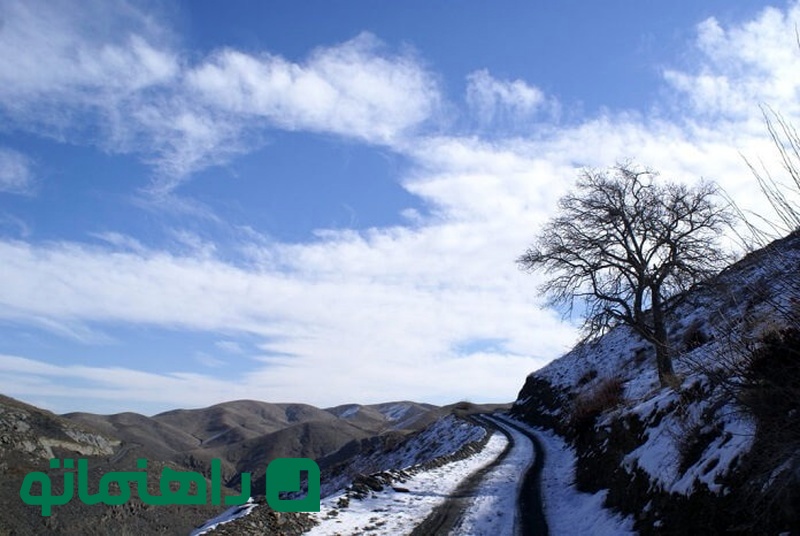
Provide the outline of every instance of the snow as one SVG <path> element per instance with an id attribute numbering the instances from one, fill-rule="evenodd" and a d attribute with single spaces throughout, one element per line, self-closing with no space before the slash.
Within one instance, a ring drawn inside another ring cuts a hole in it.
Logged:
<path id="1" fill-rule="evenodd" d="M 532 427 L 515 419 L 515 423 L 534 433 L 543 445 L 545 453 L 545 461 L 541 477 L 543 504 L 551 536 L 570 536 L 578 534 L 590 534 L 596 536 L 612 535 L 617 536 L 632 535 L 637 534 L 633 529 L 634 520 L 629 517 L 624 517 L 603 507 L 606 491 L 593 494 L 579 492 L 574 486 L 574 477 L 576 458 L 574 450 L 566 444 L 564 440 L 552 432 Z M 505 532 L 498 532 L 494 534 L 508 534 Z"/>
<path id="2" fill-rule="evenodd" d="M 495 433 L 481 452 L 465 460 L 450 463 L 438 468 L 416 474 L 406 482 L 398 484 L 410 491 L 400 492 L 388 488 L 361 501 L 351 500 L 347 508 L 338 508 L 337 503 L 344 494 L 338 493 L 323 500 L 320 513 L 313 514 L 320 523 L 307 534 L 316 535 L 354 534 L 362 531 L 380 535 L 407 534 L 451 494 L 463 479 L 490 463 L 504 450 L 507 441 L 501 434 Z M 575 454 L 563 441 L 552 433 L 532 429 L 545 445 L 546 461 L 542 475 L 544 506 L 552 536 L 580 534 L 617 535 L 633 534 L 633 520 L 615 514 L 602 507 L 605 493 L 589 494 L 577 492 L 572 482 L 575 462 Z M 517 499 L 521 478 L 533 460 L 533 446 L 524 435 L 495 418 L 497 424 L 512 435 L 516 444 L 504 460 L 487 475 L 453 533 L 475 536 L 513 535 L 516 529 Z"/>
<path id="3" fill-rule="evenodd" d="M 724 491 L 721 485 L 717 482 L 718 476 L 724 475 L 742 453 L 748 451 L 755 435 L 755 423 L 741 418 L 725 418 L 723 434 L 712 441 L 705 451 L 706 455 L 701 458 L 702 463 L 696 463 L 689 468 L 680 479 L 676 480 L 669 490 L 676 493 L 688 494 L 697 483 L 705 485 L 711 491 L 717 493 Z"/>
<path id="4" fill-rule="evenodd" d="M 511 434 L 514 440 L 514 447 L 499 465 L 487 474 L 471 505 L 465 512 L 463 518 L 453 531 L 456 534 L 466 534 L 478 536 L 510 535 L 516 533 L 517 515 L 517 498 L 522 481 L 521 477 L 532 464 L 534 456 L 533 447 L 529 439 L 515 429 L 507 426 L 498 419 L 491 419 L 495 424 Z"/>
<path id="5" fill-rule="evenodd" d="M 351 499 L 347 508 L 338 508 L 337 503 L 346 494 L 338 493 L 323 499 L 320 512 L 312 514 L 320 523 L 306 534 L 314 536 L 345 534 L 352 534 L 368 530 L 370 534 L 381 535 L 394 535 L 406 533 L 426 517 L 453 492 L 461 481 L 468 476 L 494 460 L 505 448 L 507 441 L 501 434 L 494 434 L 489 439 L 485 447 L 478 453 L 463 460 L 452 462 L 431 470 L 417 473 L 405 482 L 396 484 L 408 490 L 408 492 L 401 492 L 389 487 L 362 500 Z"/>
<path id="6" fill-rule="evenodd" d="M 617 327 L 598 340 L 578 345 L 571 351 L 533 374 L 555 386 L 570 391 L 576 396 L 588 396 L 605 380 L 618 377 L 624 384 L 624 399 L 621 406 L 605 414 L 595 426 L 608 426 L 613 419 L 637 418 L 645 425 L 643 442 L 626 456 L 623 462 L 628 471 L 638 467 L 647 473 L 654 485 L 668 492 L 689 495 L 699 486 L 704 486 L 714 493 L 725 493 L 719 481 L 751 447 L 756 426 L 732 400 L 729 393 L 706 377 L 706 371 L 727 371 L 748 345 L 783 327 L 786 320 L 777 312 L 788 306 L 785 274 L 800 261 L 800 252 L 796 249 L 769 256 L 762 256 L 724 273 L 712 288 L 698 290 L 667 319 L 671 342 L 676 351 L 673 363 L 676 373 L 685 380 L 679 389 L 663 388 L 659 384 L 652 347 L 626 326 Z M 697 444 L 702 451 L 689 467 L 682 467 L 682 452 L 698 433 L 708 433 L 712 438 L 708 445 Z M 708 340 L 696 348 L 686 348 L 684 336 L 692 330 L 701 330 Z M 568 418 L 569 407 L 560 410 L 559 418 Z M 761 291 L 753 295 L 748 289 L 761 286 Z M 527 399 L 519 399 L 515 405 L 523 405 Z M 718 434 L 709 434 L 717 428 Z"/>
<path id="7" fill-rule="evenodd" d="M 367 474 L 394 469 L 400 469 L 420 464 L 457 451 L 467 443 L 480 440 L 486 433 L 482 427 L 470 423 L 451 415 L 439 419 L 417 434 L 413 436 L 395 449 L 388 452 L 380 452 L 367 455 L 359 455 L 348 463 L 348 473 L 332 477 L 322 483 L 322 495 L 326 496 L 351 484 L 351 475 L 359 474 Z"/>
<path id="8" fill-rule="evenodd" d="M 344 419 L 350 418 L 356 415 L 359 411 L 361 409 L 359 405 L 354 404 L 349 406 L 340 413 L 337 417 Z"/>
<path id="9" fill-rule="evenodd" d="M 450 463 L 438 468 L 418 473 L 405 482 L 396 484 L 409 492 L 400 492 L 387 488 L 361 501 L 351 499 L 347 509 L 336 506 L 345 493 L 338 493 L 324 499 L 319 513 L 313 514 L 320 523 L 307 534 L 315 536 L 358 533 L 363 532 L 379 535 L 407 534 L 451 494 L 462 480 L 493 461 L 506 447 L 507 441 L 502 434 L 494 433 L 482 451 L 464 460 Z M 555 435 L 518 423 L 536 433 L 545 446 L 546 460 L 542 475 L 543 499 L 551 535 L 593 534 L 598 536 L 635 534 L 632 529 L 633 520 L 613 513 L 603 507 L 605 493 L 589 494 L 578 492 L 572 482 L 575 463 L 575 452 Z M 533 447 L 525 435 L 507 426 L 499 419 L 491 419 L 513 436 L 515 444 L 504 460 L 487 474 L 453 533 L 474 536 L 494 536 L 514 534 L 516 530 L 517 498 L 523 475 L 533 461 Z"/>
<path id="10" fill-rule="evenodd" d="M 203 525 L 190 533 L 190 536 L 199 536 L 205 534 L 214 529 L 218 526 L 235 520 L 248 515 L 256 506 L 251 497 L 244 505 L 232 506 L 219 515 L 209 520 Z"/>
<path id="11" fill-rule="evenodd" d="M 389 421 L 398 421 L 408 412 L 410 408 L 410 404 L 404 403 L 398 403 L 386 406 L 380 407 L 379 410 Z"/>
<path id="12" fill-rule="evenodd" d="M 404 469 L 411 473 L 410 478 L 360 500 L 350 497 L 347 508 L 338 505 L 347 494 L 342 490 L 321 500 L 320 512 L 311 514 L 319 524 L 306 534 L 319 536 L 367 532 L 376 535 L 407 534 L 450 496 L 464 479 L 490 464 L 506 449 L 508 442 L 504 435 L 496 432 L 491 435 L 483 449 L 467 458 L 423 471 L 410 468 L 405 462 L 419 459 L 423 453 L 449 454 L 459 449 L 464 443 L 482 437 L 475 430 L 484 430 L 448 415 L 410 441 L 407 449 L 398 451 L 386 459 L 395 461 L 394 469 Z M 546 452 L 546 461 L 542 474 L 544 508 L 552 536 L 580 534 L 619 535 L 632 534 L 632 520 L 615 515 L 602 507 L 605 493 L 587 494 L 576 491 L 572 483 L 575 461 L 575 454 L 558 436 L 517 423 L 533 431 L 543 442 Z M 533 462 L 533 446 L 525 435 L 505 424 L 506 417 L 490 419 L 513 436 L 514 446 L 500 463 L 487 473 L 453 533 L 474 536 L 493 536 L 514 534 L 517 529 L 517 498 L 523 475 Z M 250 501 L 244 506 L 231 508 L 193 532 L 191 536 L 199 536 L 219 525 L 248 514 L 255 505 Z"/>
<path id="13" fill-rule="evenodd" d="M 317 528 L 315 534 L 333 534 L 368 526 L 372 518 L 383 519 L 383 512 L 397 512 L 403 522 L 413 526 L 430 513 L 435 506 L 443 501 L 462 479 L 492 460 L 505 448 L 505 437 L 491 437 L 482 451 L 461 462 L 452 462 L 434 470 L 416 473 L 413 479 L 398 485 L 411 489 L 410 493 L 397 492 L 389 488 L 362 501 L 351 500 L 349 508 L 341 510 L 335 507 L 336 503 L 344 494 L 343 488 L 351 483 L 346 474 L 323 483 L 323 496 L 326 489 L 340 490 L 322 499 L 320 514 L 312 514 L 323 523 Z M 439 419 L 392 451 L 357 457 L 349 463 L 353 473 L 369 473 L 394 469 L 406 469 L 458 451 L 466 444 L 480 440 L 486 433 L 484 428 L 449 415 Z M 200 536 L 218 526 L 249 514 L 255 506 L 250 499 L 246 505 L 232 507 L 194 531 L 190 536 Z M 337 510 L 340 514 L 336 518 L 326 516 L 331 510 Z M 396 529 L 403 523 L 393 522 L 386 525 Z M 375 532 L 375 534 L 397 534 L 387 528 L 388 532 Z"/>

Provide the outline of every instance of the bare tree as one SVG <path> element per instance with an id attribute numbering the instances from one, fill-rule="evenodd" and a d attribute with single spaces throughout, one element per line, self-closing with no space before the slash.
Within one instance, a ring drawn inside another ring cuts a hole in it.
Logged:
<path id="1" fill-rule="evenodd" d="M 718 236 L 734 220 L 730 210 L 713 202 L 718 190 L 712 183 L 704 182 L 693 188 L 680 184 L 656 181 L 657 174 L 648 170 L 640 170 L 629 164 L 621 164 L 606 172 L 584 171 L 577 182 L 577 189 L 559 200 L 559 214 L 547 223 L 532 246 L 517 261 L 519 266 L 529 271 L 541 270 L 552 276 L 540 289 L 553 306 L 567 306 L 570 315 L 577 300 L 585 307 L 583 327 L 588 338 L 599 335 L 618 323 L 628 324 L 655 348 L 659 379 L 662 385 L 674 385 L 674 376 L 666 326 L 667 298 L 684 291 L 718 271 L 729 259 L 718 245 Z"/>

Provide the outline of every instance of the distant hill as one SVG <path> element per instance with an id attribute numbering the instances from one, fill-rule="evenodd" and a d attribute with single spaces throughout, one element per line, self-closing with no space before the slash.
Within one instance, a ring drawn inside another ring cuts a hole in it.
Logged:
<path id="1" fill-rule="evenodd" d="M 367 405 L 351 404 L 323 410 L 307 404 L 271 403 L 249 400 L 236 400 L 200 409 L 176 409 L 150 417 L 132 413 L 106 415 L 71 413 L 62 416 L 70 421 L 94 428 L 119 439 L 145 456 L 202 469 L 208 468 L 212 458 L 223 459 L 223 474 L 231 485 L 238 486 L 238 475 L 245 471 L 262 475 L 268 461 L 276 457 L 305 457 L 320 458 L 331 454 L 349 442 L 393 431 L 407 432 L 419 429 L 436 417 L 436 406 L 405 401 Z"/>

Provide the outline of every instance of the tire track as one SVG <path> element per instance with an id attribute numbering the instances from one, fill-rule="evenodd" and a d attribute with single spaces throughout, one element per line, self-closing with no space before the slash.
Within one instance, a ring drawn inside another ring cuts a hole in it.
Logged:
<path id="1" fill-rule="evenodd" d="M 530 440 L 534 449 L 534 459 L 524 476 L 517 500 L 519 527 L 518 533 L 523 536 L 548 536 L 549 530 L 546 517 L 544 513 L 541 488 L 541 475 L 545 460 L 545 452 L 540 440 L 534 434 L 510 420 L 493 416 L 492 418 L 522 434 Z"/>
<path id="2" fill-rule="evenodd" d="M 508 443 L 502 452 L 491 462 L 462 481 L 448 498 L 434 509 L 427 517 L 416 526 L 410 534 L 412 536 L 440 536 L 448 535 L 462 516 L 466 508 L 470 505 L 471 501 L 485 476 L 505 459 L 514 447 L 514 440 L 512 435 L 492 421 L 481 416 L 473 416 L 469 418 L 489 431 L 498 431 L 506 436 Z"/>
<path id="3" fill-rule="evenodd" d="M 497 458 L 462 481 L 453 493 L 428 516 L 413 529 L 411 536 L 438 536 L 449 535 L 461 520 L 487 475 L 501 464 L 515 447 L 515 436 L 507 429 L 512 429 L 522 435 L 532 443 L 534 454 L 533 461 L 526 470 L 518 491 L 517 501 L 516 534 L 523 536 L 547 536 L 549 532 L 542 501 L 541 484 L 541 474 L 545 459 L 545 454 L 542 444 L 535 435 L 511 421 L 492 415 L 476 415 L 471 418 L 488 430 L 500 432 L 506 436 L 508 443 L 505 448 Z"/>

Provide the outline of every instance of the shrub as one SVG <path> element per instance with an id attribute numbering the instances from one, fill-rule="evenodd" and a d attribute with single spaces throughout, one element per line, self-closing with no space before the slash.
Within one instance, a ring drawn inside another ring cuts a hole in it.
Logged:
<path id="1" fill-rule="evenodd" d="M 618 377 L 612 377 L 599 380 L 596 386 L 589 391 L 581 394 L 574 400 L 571 415 L 571 425 L 574 430 L 578 431 L 592 425 L 598 416 L 602 413 L 620 405 L 624 399 L 624 385 L 622 379 Z"/>
<path id="2" fill-rule="evenodd" d="M 755 417 L 757 429 L 754 443 L 750 453 L 750 494 L 752 503 L 764 521 L 782 523 L 800 523 L 800 514 L 796 506 L 800 500 L 800 330 L 796 327 L 769 334 L 762 340 L 762 344 L 744 358 L 739 377 L 733 389 L 737 401 Z"/>
<path id="3" fill-rule="evenodd" d="M 793 328 L 767 334 L 763 341 L 763 345 L 753 351 L 746 360 L 738 390 L 738 400 L 746 407 L 761 421 L 788 424 L 783 422 L 800 408 L 800 330 Z"/>
<path id="4" fill-rule="evenodd" d="M 695 423 L 684 431 L 678 441 L 679 473 L 684 474 L 688 469 L 699 461 L 708 447 L 722 432 L 722 426 L 718 423 L 714 426 L 710 427 L 703 423 Z"/>
<path id="5" fill-rule="evenodd" d="M 700 320 L 696 320 L 690 324 L 683 333 L 681 341 L 682 347 L 684 352 L 689 352 L 698 348 L 709 342 L 710 339 L 703 329 L 703 322 Z"/>
<path id="6" fill-rule="evenodd" d="M 590 382 L 595 379 L 598 375 L 597 369 L 590 369 L 585 373 L 584 373 L 578 381 L 577 384 L 578 387 L 582 387 Z"/>

